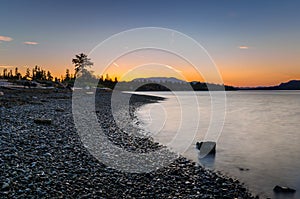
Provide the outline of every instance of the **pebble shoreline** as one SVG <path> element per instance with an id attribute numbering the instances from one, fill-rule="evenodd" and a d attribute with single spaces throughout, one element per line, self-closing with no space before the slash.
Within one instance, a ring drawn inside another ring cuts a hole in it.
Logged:
<path id="1" fill-rule="evenodd" d="M 254 198 L 239 181 L 205 169 L 184 157 L 180 157 L 166 167 L 147 173 L 127 173 L 109 168 L 91 155 L 83 145 L 75 129 L 72 114 L 72 93 L 65 91 L 39 91 L 32 89 L 16 91 L 12 90 L 0 89 L 4 94 L 0 99 L 1 123 L 0 144 L 1 148 L 0 161 L 0 198 L 223 198 L 227 199 L 242 198 Z M 97 117 L 102 121 L 102 127 L 106 129 L 106 134 L 113 143 L 127 150 L 143 152 L 150 150 L 156 150 L 163 147 L 149 138 L 135 135 L 140 129 L 132 125 L 132 133 L 126 133 L 116 127 L 110 114 L 109 104 L 111 93 L 101 93 L 99 99 L 100 106 L 96 108 Z M 138 107 L 146 103 L 154 102 L 157 98 L 141 96 L 134 96 L 132 102 L 132 113 Z M 34 123 L 36 118 L 51 119 L 51 124 Z"/>

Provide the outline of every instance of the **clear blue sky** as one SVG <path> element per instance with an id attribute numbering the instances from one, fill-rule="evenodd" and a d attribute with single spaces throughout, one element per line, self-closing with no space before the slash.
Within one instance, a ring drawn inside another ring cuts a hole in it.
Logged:
<path id="1" fill-rule="evenodd" d="M 0 0 L 0 66 L 33 66 L 37 64 L 57 73 L 64 73 L 65 68 L 72 68 L 71 60 L 74 55 L 81 52 L 88 52 L 97 44 L 113 34 L 129 29 L 138 27 L 153 26 L 169 28 L 180 31 L 194 38 L 204 46 L 215 60 L 224 74 L 225 82 L 238 85 L 273 84 L 279 81 L 300 77 L 300 25 L 300 1 L 292 0 L 283 1 L 275 0 L 257 0 L 247 1 L 237 0 L 219 1 L 211 0 L 203 1 L 153 0 L 149 1 L 143 0 L 84 1 L 32 0 Z M 244 81 L 244 77 L 251 75 L 258 77 L 263 76 L 268 71 L 275 71 L 279 74 L 283 72 L 284 76 L 276 75 L 276 79 L 271 79 L 264 82 L 257 82 Z M 249 49 L 239 49 L 241 45 Z M 240 75 L 233 75 L 234 72 Z"/>

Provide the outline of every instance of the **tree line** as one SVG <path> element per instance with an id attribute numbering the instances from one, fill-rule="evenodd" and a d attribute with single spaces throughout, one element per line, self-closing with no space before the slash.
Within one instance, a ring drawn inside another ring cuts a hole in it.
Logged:
<path id="1" fill-rule="evenodd" d="M 99 85 L 105 87 L 113 88 L 118 81 L 117 78 L 112 79 L 108 74 L 97 77 L 93 74 L 93 72 L 88 70 L 93 64 L 86 54 L 82 53 L 76 55 L 72 60 L 72 64 L 74 64 L 74 75 L 67 68 L 65 74 L 58 77 L 54 77 L 50 71 L 45 70 L 41 67 L 37 65 L 31 69 L 27 67 L 24 75 L 19 71 L 18 67 L 11 69 L 4 68 L 0 75 L 0 79 L 6 79 L 12 81 L 35 81 L 39 83 L 46 83 L 49 85 L 56 82 L 63 83 L 69 86 L 73 86 L 76 78 L 85 79 L 86 86 L 88 86 L 88 82 L 91 82 L 95 80 L 99 80 Z"/>
<path id="2" fill-rule="evenodd" d="M 44 81 L 57 81 L 62 82 L 69 81 L 73 79 L 74 79 L 74 75 L 70 73 L 69 69 L 66 69 L 66 72 L 64 76 L 61 76 L 61 78 L 55 77 L 53 77 L 52 73 L 49 71 L 44 70 L 42 67 L 36 65 L 36 66 L 31 69 L 30 68 L 26 68 L 25 74 L 23 76 L 19 71 L 18 67 L 9 70 L 6 68 L 3 69 L 2 73 L 0 73 L 0 78 L 4 79 L 13 80 L 25 80 Z"/>

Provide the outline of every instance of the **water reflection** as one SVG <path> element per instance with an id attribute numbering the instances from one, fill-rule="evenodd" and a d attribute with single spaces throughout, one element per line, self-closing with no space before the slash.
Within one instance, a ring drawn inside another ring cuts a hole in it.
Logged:
<path id="1" fill-rule="evenodd" d="M 295 194 L 293 193 L 274 193 L 274 197 L 272 198 L 277 199 L 296 199 Z"/>
<path id="2" fill-rule="evenodd" d="M 214 166 L 216 154 L 209 154 L 204 157 L 202 157 L 200 156 L 200 152 L 198 152 L 198 157 L 200 164 L 206 168 L 213 169 L 214 169 Z"/>

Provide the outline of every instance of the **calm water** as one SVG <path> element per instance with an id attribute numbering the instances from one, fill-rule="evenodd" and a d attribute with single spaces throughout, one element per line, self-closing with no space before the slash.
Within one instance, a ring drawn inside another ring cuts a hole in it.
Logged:
<path id="1" fill-rule="evenodd" d="M 142 122 L 145 129 L 149 131 L 154 138 L 161 143 L 167 145 L 175 151 L 180 151 L 184 156 L 194 160 L 208 168 L 218 170 L 230 176 L 238 178 L 242 182 L 253 192 L 263 197 L 280 198 L 300 198 L 300 103 L 300 92 L 294 91 L 243 91 L 239 92 L 226 92 L 226 114 L 225 121 L 222 132 L 217 142 L 217 153 L 215 159 L 199 159 L 195 145 L 196 142 L 203 139 L 209 127 L 213 109 L 215 114 L 219 112 L 218 107 L 211 107 L 211 98 L 208 92 L 196 92 L 196 98 L 199 104 L 195 104 L 195 97 L 193 93 L 185 92 L 177 92 L 175 95 L 170 92 L 153 92 L 148 94 L 165 97 L 168 99 L 156 104 L 149 104 L 142 107 L 137 113 Z M 277 184 L 294 188 L 298 191 L 293 195 L 286 195 L 282 196 L 274 195 L 272 189 Z M 194 114 L 196 109 L 200 112 L 199 117 Z M 196 131 L 196 135 L 190 133 Z"/>

